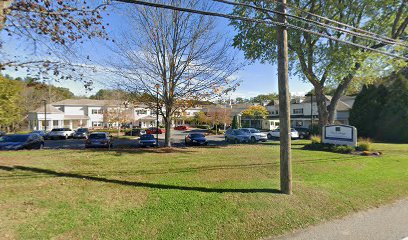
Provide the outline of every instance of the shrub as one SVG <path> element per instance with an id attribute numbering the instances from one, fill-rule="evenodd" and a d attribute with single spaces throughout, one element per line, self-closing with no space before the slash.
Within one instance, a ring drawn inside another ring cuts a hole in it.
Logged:
<path id="1" fill-rule="evenodd" d="M 312 144 L 319 144 L 323 141 L 321 141 L 321 137 L 317 135 L 312 135 L 311 138 Z"/>
<path id="2" fill-rule="evenodd" d="M 331 148 L 332 152 L 339 153 L 347 154 L 352 152 L 354 149 L 353 147 L 349 146 L 335 146 Z"/>
<path id="3" fill-rule="evenodd" d="M 208 129 L 206 130 L 210 129 L 210 126 L 208 125 L 197 125 L 196 128 L 203 129 Z"/>
<path id="4" fill-rule="evenodd" d="M 358 145 L 356 149 L 356 150 L 363 151 L 371 151 L 372 149 L 372 141 L 368 138 L 360 138 L 358 141 Z"/>

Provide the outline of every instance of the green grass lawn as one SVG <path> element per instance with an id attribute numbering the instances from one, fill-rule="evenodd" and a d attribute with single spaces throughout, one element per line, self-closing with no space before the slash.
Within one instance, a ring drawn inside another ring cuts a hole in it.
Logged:
<path id="1" fill-rule="evenodd" d="M 290 196 L 279 194 L 279 147 L 274 143 L 255 145 L 240 145 L 228 147 L 148 150 L 140 151 L 56 150 L 0 152 L 0 239 L 214 239 L 255 239 L 279 234 L 338 217 L 360 210 L 387 203 L 408 196 L 408 145 L 396 144 L 375 144 L 373 148 L 384 153 L 383 157 L 367 157 L 301 150 L 302 142 L 295 142 L 293 153 L 293 170 L 294 194 Z"/>

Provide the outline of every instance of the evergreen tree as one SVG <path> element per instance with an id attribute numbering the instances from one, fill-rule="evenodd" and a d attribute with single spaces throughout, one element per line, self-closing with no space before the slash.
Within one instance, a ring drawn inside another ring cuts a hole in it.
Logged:
<path id="1" fill-rule="evenodd" d="M 356 98 L 352 109 L 350 112 L 350 119 L 349 117 L 350 124 L 356 127 L 358 131 L 359 136 L 367 137 L 372 138 L 376 138 L 377 134 L 377 120 L 380 116 L 380 112 L 383 108 L 386 102 L 388 92 L 386 88 L 382 85 L 378 87 L 371 85 L 369 86 L 364 86 L 361 92 Z"/>
<path id="2" fill-rule="evenodd" d="M 378 135 L 377 138 L 387 141 L 398 142 L 408 142 L 408 68 L 396 74 L 392 75 L 391 78 L 392 83 L 389 88 L 390 93 L 387 98 L 387 101 L 383 108 L 377 109 L 381 111 L 380 116 L 377 120 Z"/>

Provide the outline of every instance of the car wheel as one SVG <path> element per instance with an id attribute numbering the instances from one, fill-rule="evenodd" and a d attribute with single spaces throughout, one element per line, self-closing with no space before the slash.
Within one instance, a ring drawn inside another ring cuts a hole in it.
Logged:
<path id="1" fill-rule="evenodd" d="M 305 138 L 304 135 L 299 135 L 300 140 L 301 139 L 304 139 Z"/>
<path id="2" fill-rule="evenodd" d="M 271 134 L 267 134 L 267 138 L 271 140 L 272 139 L 272 135 Z"/>
<path id="3" fill-rule="evenodd" d="M 251 143 L 256 143 L 256 138 L 255 137 L 251 137 L 251 141 L 250 139 Z"/>

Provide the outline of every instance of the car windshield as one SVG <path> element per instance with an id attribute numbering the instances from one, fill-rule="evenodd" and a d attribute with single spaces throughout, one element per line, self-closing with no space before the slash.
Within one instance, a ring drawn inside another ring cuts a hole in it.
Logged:
<path id="1" fill-rule="evenodd" d="M 64 129 L 62 128 L 55 128 L 57 129 L 52 129 L 52 131 L 64 131 Z"/>
<path id="2" fill-rule="evenodd" d="M 190 137 L 193 138 L 203 138 L 206 137 L 202 134 L 190 134 Z"/>
<path id="3" fill-rule="evenodd" d="M 102 133 L 98 133 L 96 134 L 92 134 L 88 137 L 91 139 L 104 139 L 106 138 L 106 134 Z"/>
<path id="4" fill-rule="evenodd" d="M 245 135 L 245 132 L 241 130 L 238 130 L 234 131 L 235 135 Z"/>
<path id="5" fill-rule="evenodd" d="M 139 138 L 142 140 L 154 140 L 154 136 L 152 135 L 143 135 Z"/>
<path id="6" fill-rule="evenodd" d="M 0 137 L 0 142 L 26 142 L 30 135 L 5 135 L 7 136 Z"/>
<path id="7" fill-rule="evenodd" d="M 81 133 L 82 132 L 87 132 L 89 130 L 87 129 L 77 129 L 77 132 Z"/>
<path id="8" fill-rule="evenodd" d="M 256 129 L 251 129 L 250 132 L 253 133 L 260 133 L 260 131 Z"/>

